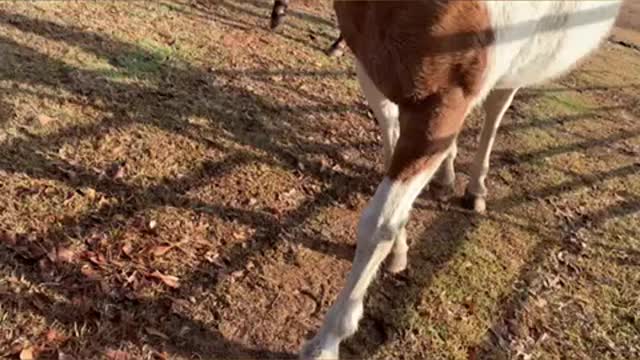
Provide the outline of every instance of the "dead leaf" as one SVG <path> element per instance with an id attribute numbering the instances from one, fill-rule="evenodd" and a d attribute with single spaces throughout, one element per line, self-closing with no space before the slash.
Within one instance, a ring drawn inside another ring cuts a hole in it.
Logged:
<path id="1" fill-rule="evenodd" d="M 231 283 L 235 282 L 235 280 L 241 278 L 244 274 L 244 270 L 237 270 L 228 274 L 228 278 Z"/>
<path id="2" fill-rule="evenodd" d="M 151 230 L 154 230 L 157 226 L 157 222 L 155 220 L 151 220 L 148 224 L 148 228 Z"/>
<path id="3" fill-rule="evenodd" d="M 549 336 L 547 332 L 545 332 L 536 340 L 536 344 L 539 344 L 545 341 Z"/>
<path id="4" fill-rule="evenodd" d="M 561 251 L 556 254 L 557 258 L 561 263 L 565 263 L 566 261 L 565 256 L 567 254 L 563 251 Z"/>
<path id="5" fill-rule="evenodd" d="M 128 360 L 130 355 L 126 352 L 118 350 L 107 350 L 105 353 L 107 359 L 112 360 Z"/>
<path id="6" fill-rule="evenodd" d="M 81 268 L 80 270 L 83 275 L 90 280 L 98 280 L 100 277 L 96 271 L 92 266 L 88 264 L 84 264 Z"/>
<path id="7" fill-rule="evenodd" d="M 542 308 L 547 306 L 547 302 L 546 300 L 542 298 L 538 298 L 536 302 L 535 303 L 537 307 Z"/>
<path id="8" fill-rule="evenodd" d="M 56 251 L 56 256 L 55 260 L 59 262 L 72 262 L 75 256 L 75 255 L 74 251 L 70 250 L 69 248 L 63 247 L 59 247 Z"/>
<path id="9" fill-rule="evenodd" d="M 45 126 L 49 124 L 50 123 L 55 121 L 55 119 L 49 116 L 43 114 L 39 114 L 41 115 L 36 116 L 36 119 L 40 125 Z"/>
<path id="10" fill-rule="evenodd" d="M 87 257 L 90 261 L 96 265 L 101 266 L 105 265 L 106 261 L 105 257 L 102 254 L 93 252 L 87 252 Z"/>
<path id="11" fill-rule="evenodd" d="M 164 283 L 166 285 L 174 289 L 179 287 L 179 278 L 171 275 L 165 275 L 160 272 L 157 270 L 150 274 L 151 277 L 158 279 Z"/>
<path id="12" fill-rule="evenodd" d="M 154 360 L 167 360 L 168 358 L 168 356 L 166 352 L 158 353 L 160 352 L 154 352 L 151 354 Z"/>
<path id="13" fill-rule="evenodd" d="M 29 345 L 26 345 L 21 351 L 19 355 L 19 359 L 22 360 L 33 360 L 35 359 L 34 354 L 34 350 L 33 346 Z"/>
<path id="14" fill-rule="evenodd" d="M 220 263 L 219 255 L 217 252 L 209 250 L 204 256 L 205 260 L 209 262 L 218 266 L 222 266 L 221 261 Z"/>
<path id="15" fill-rule="evenodd" d="M 235 232 L 231 235 L 237 240 L 246 240 L 247 236 L 246 232 L 242 230 L 240 230 Z"/>
<path id="16" fill-rule="evenodd" d="M 51 329 L 49 330 L 48 330 L 45 336 L 47 343 L 56 344 L 56 345 L 64 342 L 69 338 L 59 332 L 55 329 Z"/>
<path id="17" fill-rule="evenodd" d="M 97 194 L 96 190 L 92 188 L 87 188 L 84 192 L 87 197 L 91 200 L 93 200 L 96 198 Z"/>
<path id="18" fill-rule="evenodd" d="M 145 327 L 145 330 L 148 334 L 156 336 L 161 338 L 165 340 L 169 340 L 169 336 L 168 336 L 160 331 L 150 327 Z"/>
<path id="19" fill-rule="evenodd" d="M 96 247 L 108 241 L 108 237 L 106 234 L 102 233 L 94 233 L 92 234 L 86 238 L 85 242 L 88 246 L 92 247 Z M 84 253 L 88 256 L 89 252 Z"/>
<path id="20" fill-rule="evenodd" d="M 166 245 L 157 245 L 159 246 L 154 246 L 151 251 L 152 255 L 158 257 L 165 255 L 165 254 L 171 250 L 172 246 Z"/>
<path id="21" fill-rule="evenodd" d="M 130 243 L 126 243 L 122 246 L 122 250 L 125 255 L 130 256 L 133 250 L 133 248 L 131 244 Z"/>
<path id="22" fill-rule="evenodd" d="M 58 360 L 74 360 L 76 359 L 72 356 L 68 354 L 61 351 L 58 351 Z"/>

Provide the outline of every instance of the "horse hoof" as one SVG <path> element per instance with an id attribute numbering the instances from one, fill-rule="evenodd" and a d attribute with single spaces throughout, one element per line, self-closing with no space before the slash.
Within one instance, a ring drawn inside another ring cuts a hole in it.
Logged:
<path id="1" fill-rule="evenodd" d="M 341 57 L 344 53 L 343 49 L 342 49 L 339 47 L 330 47 L 330 48 L 326 50 L 326 55 L 330 57 Z"/>
<path id="2" fill-rule="evenodd" d="M 486 212 L 486 199 L 482 196 L 471 194 L 470 192 L 466 191 L 464 196 L 462 200 L 463 207 L 469 210 L 473 210 L 477 213 L 482 214 Z"/>
<path id="3" fill-rule="evenodd" d="M 319 348 L 319 344 L 313 338 L 311 341 L 304 345 L 299 357 L 300 360 L 339 360 L 339 355 L 337 349 L 325 349 Z"/>
<path id="4" fill-rule="evenodd" d="M 271 17 L 270 28 L 271 30 L 275 30 L 283 23 L 284 17 L 283 15 L 276 15 Z"/>

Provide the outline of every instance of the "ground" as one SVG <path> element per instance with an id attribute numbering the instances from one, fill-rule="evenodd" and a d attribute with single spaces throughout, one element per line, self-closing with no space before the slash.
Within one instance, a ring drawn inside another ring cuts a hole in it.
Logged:
<path id="1" fill-rule="evenodd" d="M 382 177 L 381 139 L 356 83 L 350 55 L 334 60 L 321 53 L 337 33 L 329 1 L 299 1 L 277 34 L 267 31 L 269 3 L 257 0 L 189 1 L 166 0 L 157 2 L 0 2 L 0 357 L 11 359 L 289 359 L 316 329 L 343 283 L 354 252 L 354 229 L 359 213 Z M 342 346 L 345 357 L 375 359 L 626 359 L 640 358 L 640 200 L 640 53 L 634 46 L 634 23 L 625 18 L 613 39 L 571 73 L 554 82 L 519 93 L 499 133 L 488 181 L 488 213 L 477 216 L 459 206 L 482 117 L 478 112 L 470 117 L 461 136 L 456 197 L 444 202 L 421 196 L 408 226 L 411 244 L 409 270 L 396 276 L 381 272 L 367 299 L 361 330 Z"/>

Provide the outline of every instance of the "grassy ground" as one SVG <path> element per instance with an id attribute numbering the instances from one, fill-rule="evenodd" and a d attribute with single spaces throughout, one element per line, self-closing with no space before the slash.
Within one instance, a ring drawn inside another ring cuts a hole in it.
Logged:
<path id="1" fill-rule="evenodd" d="M 260 1 L 185 2 L 167 0 L 156 2 L 0 2 L 0 357 L 50 359 L 154 359 L 289 358 L 316 327 L 342 285 L 354 251 L 354 226 L 359 214 L 381 177 L 380 139 L 356 83 L 349 56 L 330 60 L 320 52 L 335 36 L 329 1 L 300 3 L 279 34 L 266 32 L 268 4 Z M 492 157 L 487 215 L 477 216 L 461 209 L 456 199 L 444 204 L 420 198 L 408 227 L 411 240 L 410 269 L 397 277 L 382 272 L 368 297 L 361 331 L 343 346 L 344 355 L 361 358 L 498 359 L 630 359 L 640 357 L 640 91 L 640 53 L 630 47 L 609 43 L 577 70 L 554 83 L 521 92 L 508 113 Z M 481 119 L 474 113 L 460 139 L 457 192 L 461 196 Z"/>

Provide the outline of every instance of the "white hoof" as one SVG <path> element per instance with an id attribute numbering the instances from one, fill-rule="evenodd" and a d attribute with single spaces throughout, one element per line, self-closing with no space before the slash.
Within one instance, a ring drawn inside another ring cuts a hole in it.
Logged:
<path id="1" fill-rule="evenodd" d="M 403 252 L 393 253 L 392 252 L 390 261 L 387 266 L 387 270 L 391 273 L 397 273 L 401 272 L 405 270 L 407 266 L 407 251 Z"/>
<path id="2" fill-rule="evenodd" d="M 339 350 L 338 345 L 321 347 L 318 340 L 315 338 L 303 345 L 302 351 L 300 353 L 299 358 L 302 360 L 339 360 Z"/>
<path id="3" fill-rule="evenodd" d="M 467 209 L 475 211 L 477 213 L 482 214 L 486 212 L 486 201 L 484 197 L 485 196 L 475 195 L 466 190 L 463 200 L 463 207 L 467 208 Z"/>

